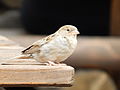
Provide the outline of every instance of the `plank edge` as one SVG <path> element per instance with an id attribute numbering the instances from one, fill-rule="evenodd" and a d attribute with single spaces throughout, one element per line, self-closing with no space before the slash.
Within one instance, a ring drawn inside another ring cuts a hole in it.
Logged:
<path id="1" fill-rule="evenodd" d="M 70 87 L 74 85 L 71 84 L 0 84 L 0 87 Z"/>

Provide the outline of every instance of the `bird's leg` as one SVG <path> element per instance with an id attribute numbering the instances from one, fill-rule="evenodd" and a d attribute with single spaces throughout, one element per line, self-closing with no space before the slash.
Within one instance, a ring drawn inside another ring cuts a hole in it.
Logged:
<path id="1" fill-rule="evenodd" d="M 66 64 L 58 62 L 56 62 L 54 63 L 60 66 L 66 66 Z"/>
<path id="2" fill-rule="evenodd" d="M 51 66 L 56 66 L 58 64 L 53 63 L 55 62 L 49 61 L 48 60 L 48 65 Z"/>
<path id="3" fill-rule="evenodd" d="M 31 54 L 28 56 L 33 58 L 33 55 Z"/>
<path id="4" fill-rule="evenodd" d="M 65 66 L 67 65 L 59 62 L 57 62 L 47 61 L 47 63 L 43 63 L 47 66 Z"/>

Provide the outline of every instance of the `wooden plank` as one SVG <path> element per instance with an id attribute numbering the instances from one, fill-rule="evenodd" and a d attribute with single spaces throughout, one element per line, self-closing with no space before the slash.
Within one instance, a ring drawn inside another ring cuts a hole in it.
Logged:
<path id="1" fill-rule="evenodd" d="M 16 43 L 6 38 L 7 37 L 0 36 L 0 63 L 2 59 L 3 60 L 6 60 L 10 58 L 14 57 L 18 55 L 20 55 L 21 52 L 20 51 L 24 48 L 20 46 Z"/>
<path id="2" fill-rule="evenodd" d="M 14 85 L 41 85 L 41 86 L 48 85 L 52 85 L 56 84 L 57 85 L 66 84 L 64 85 L 70 84 L 72 83 L 73 77 L 70 76 L 74 74 L 74 69 L 72 67 L 68 66 L 49 66 L 33 65 L 0 65 L 0 86 L 5 85 L 9 85 L 7 86 Z"/>
<path id="3" fill-rule="evenodd" d="M 49 66 L 43 65 L 37 62 L 33 59 L 10 59 L 18 55 L 20 55 L 20 53 L 23 48 L 23 47 L 20 46 L 16 44 L 16 43 L 1 36 L 0 37 L 0 70 L 0 86 L 3 87 L 8 87 L 15 86 L 13 87 L 24 86 L 30 87 L 37 86 L 43 86 L 66 87 L 71 86 L 73 81 L 74 72 L 74 68 L 70 66 L 64 65 L 53 66 Z M 4 66 L 3 64 L 4 62 Z"/>
<path id="4" fill-rule="evenodd" d="M 73 85 L 71 84 L 35 84 L 31 83 L 33 84 L 29 83 L 31 84 L 0 84 L 0 87 L 71 87 Z"/>

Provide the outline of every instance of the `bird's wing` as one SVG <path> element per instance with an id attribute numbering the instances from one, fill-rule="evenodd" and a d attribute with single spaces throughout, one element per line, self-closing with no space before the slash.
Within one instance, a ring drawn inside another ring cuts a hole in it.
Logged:
<path id="1" fill-rule="evenodd" d="M 52 34 L 40 40 L 38 40 L 38 41 L 34 43 L 30 46 L 24 50 L 23 49 L 22 54 L 32 54 L 38 52 L 40 52 L 40 48 L 44 45 L 48 43 L 55 38 L 55 34 Z"/>
<path id="2" fill-rule="evenodd" d="M 31 54 L 35 52 L 38 52 L 39 51 L 39 47 L 41 46 L 38 45 L 32 45 L 30 46 L 24 50 L 23 49 L 22 54 Z"/>

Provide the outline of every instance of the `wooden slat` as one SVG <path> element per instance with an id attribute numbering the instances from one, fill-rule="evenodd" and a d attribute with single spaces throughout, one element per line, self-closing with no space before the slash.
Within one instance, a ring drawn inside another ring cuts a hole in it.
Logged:
<path id="1" fill-rule="evenodd" d="M 14 85 L 38 85 L 42 86 L 47 85 L 55 85 L 53 84 L 59 85 L 64 84 L 69 86 L 69 83 L 70 85 L 72 81 L 72 77 L 69 76 L 74 74 L 74 69 L 72 67 L 66 66 L 50 66 L 52 67 L 48 66 L 34 65 L 1 65 L 0 68 L 0 83 L 1 87 L 3 85 L 9 85 L 7 86 Z"/>
<path id="2" fill-rule="evenodd" d="M 30 87 L 39 86 L 43 86 L 66 87 L 71 86 L 73 81 L 74 72 L 74 68 L 70 66 L 63 64 L 56 66 L 49 66 L 43 65 L 37 62 L 33 59 L 10 59 L 16 56 L 20 55 L 21 51 L 24 48 L 20 46 L 16 44 L 16 43 L 1 36 L 0 37 L 0 70 L 0 86 L 4 87 L 8 87 L 15 86 L 13 87 L 24 86 Z"/>

